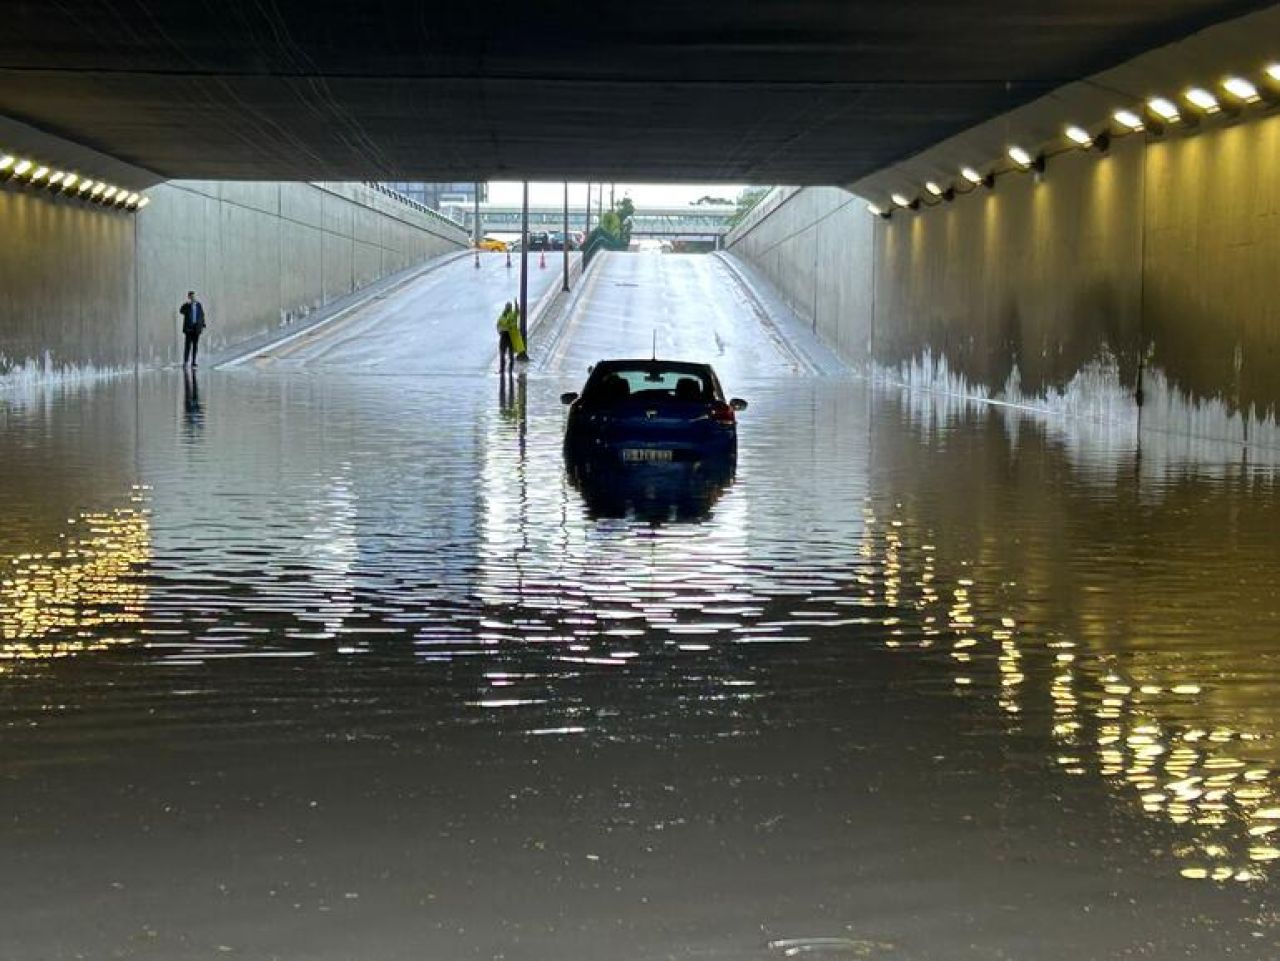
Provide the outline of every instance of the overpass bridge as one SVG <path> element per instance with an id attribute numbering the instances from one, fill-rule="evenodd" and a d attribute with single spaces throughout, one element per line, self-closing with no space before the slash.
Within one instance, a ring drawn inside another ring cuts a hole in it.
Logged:
<path id="1" fill-rule="evenodd" d="M 1157 46 L 1263 6 L 1253 0 L 1046 0 L 912 4 L 879 0 L 855 4 L 660 0 L 638 5 L 603 4 L 585 14 L 574 5 L 484 4 L 467 9 L 399 0 L 370 5 L 352 0 L 325 3 L 323 17 L 305 0 L 208 4 L 202 0 L 65 0 L 56 4 L 10 3 L 0 39 L 0 114 L 97 150 L 163 179 L 350 180 L 577 180 L 846 185 L 956 133 Z M 1251 49 L 1249 37 L 1221 52 L 1242 56 Z M 1266 47 L 1267 34 L 1253 37 L 1252 48 Z"/>
<path id="2" fill-rule="evenodd" d="M 632 236 L 657 239 L 713 241 L 725 235 L 731 228 L 737 213 L 736 205 L 677 205 L 662 207 L 651 206 L 637 209 L 632 218 Z M 500 234 L 519 233 L 523 209 L 517 205 L 482 204 L 480 210 L 481 234 Z M 564 206 L 531 205 L 529 209 L 530 229 L 536 231 L 561 231 L 564 226 Z M 448 207 L 445 213 L 466 228 L 469 233 L 473 232 L 474 213 L 471 207 Z M 570 205 L 569 214 L 570 230 L 583 230 L 587 222 L 587 210 Z M 594 207 L 591 212 L 591 222 L 594 226 L 598 221 Z"/>

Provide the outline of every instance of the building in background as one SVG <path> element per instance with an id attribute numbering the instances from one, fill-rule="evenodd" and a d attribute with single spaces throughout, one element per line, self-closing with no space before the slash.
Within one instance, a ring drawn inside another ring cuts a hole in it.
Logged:
<path id="1" fill-rule="evenodd" d="M 450 208 L 468 208 L 474 203 L 477 187 L 480 191 L 479 201 L 486 202 L 488 193 L 487 184 L 468 182 L 435 183 L 415 182 L 385 182 L 385 186 L 439 212 L 449 214 L 453 212 Z"/>

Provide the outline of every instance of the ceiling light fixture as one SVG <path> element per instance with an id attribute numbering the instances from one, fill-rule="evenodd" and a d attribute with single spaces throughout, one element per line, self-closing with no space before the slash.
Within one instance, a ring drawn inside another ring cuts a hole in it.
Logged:
<path id="1" fill-rule="evenodd" d="M 1247 103 L 1257 102 L 1261 97 L 1255 85 L 1242 77 L 1232 76 L 1223 80 L 1222 87 L 1233 96 Z"/>
<path id="2" fill-rule="evenodd" d="M 1136 113 L 1131 110 L 1125 109 L 1118 109 L 1113 114 L 1113 118 L 1119 123 L 1135 133 L 1144 129 L 1144 125 L 1141 119 Z"/>
<path id="3" fill-rule="evenodd" d="M 1015 145 L 1009 147 L 1007 151 L 1008 156 L 1019 166 L 1023 168 L 1027 168 L 1031 166 L 1033 159 L 1029 153 L 1022 147 Z"/>
<path id="4" fill-rule="evenodd" d="M 98 181 L 0 150 L 0 183 L 16 178 L 25 178 L 27 183 L 45 188 L 50 194 L 107 204 L 123 209 L 135 210 L 145 206 L 148 200 L 139 193 L 134 193 L 124 188 L 110 187 L 103 181 Z"/>
<path id="5" fill-rule="evenodd" d="M 1082 127 L 1075 125 L 1068 125 L 1065 129 L 1065 136 L 1074 143 L 1083 148 L 1087 148 L 1093 145 L 1094 141 L 1093 137 Z"/>
<path id="6" fill-rule="evenodd" d="M 1147 101 L 1147 107 L 1155 114 L 1165 121 L 1172 123 L 1180 120 L 1180 114 L 1176 105 L 1165 97 L 1153 97 Z"/>
<path id="7" fill-rule="evenodd" d="M 1198 108 L 1208 114 L 1213 114 L 1219 112 L 1221 108 L 1218 99 L 1211 93 L 1203 88 L 1193 87 L 1185 91 L 1184 98 Z"/>

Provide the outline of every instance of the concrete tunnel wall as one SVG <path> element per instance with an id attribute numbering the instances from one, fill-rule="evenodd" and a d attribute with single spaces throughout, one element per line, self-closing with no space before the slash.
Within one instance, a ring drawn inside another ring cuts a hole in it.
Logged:
<path id="1" fill-rule="evenodd" d="M 361 184 L 174 181 L 149 189 L 150 206 L 132 215 L 37 191 L 0 188 L 0 232 L 18 241 L 0 244 L 0 381 L 89 374 L 179 361 L 182 346 L 176 309 L 189 289 L 197 290 L 211 321 L 201 346 L 218 350 L 280 328 L 374 281 L 431 258 L 467 246 L 466 233 Z"/>
<path id="2" fill-rule="evenodd" d="M 1280 450 L 1280 115 L 1162 139 L 1122 138 L 1104 156 L 1080 150 L 1052 157 L 1044 176 L 1011 174 L 948 205 L 896 212 L 888 223 L 867 213 L 864 201 L 838 188 L 776 189 L 725 241 L 729 250 L 760 268 L 814 329 L 866 374 L 906 385 L 1092 418 L 1135 430 L 1223 443 L 1226 456 L 1234 446 Z"/>

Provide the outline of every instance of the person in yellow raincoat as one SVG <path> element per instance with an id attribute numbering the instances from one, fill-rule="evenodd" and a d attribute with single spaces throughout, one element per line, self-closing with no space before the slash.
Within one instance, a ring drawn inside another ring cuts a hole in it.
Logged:
<path id="1" fill-rule="evenodd" d="M 519 319 L 519 312 L 512 302 L 507 302 L 498 319 L 496 326 L 499 337 L 499 350 L 500 374 L 506 370 L 509 361 L 514 372 L 516 358 L 525 353 L 525 345 L 520 332 Z"/>

